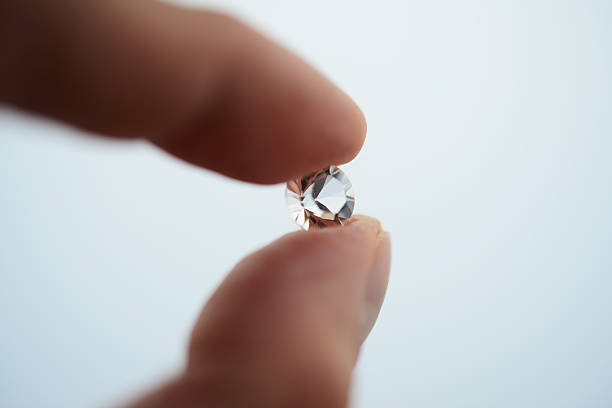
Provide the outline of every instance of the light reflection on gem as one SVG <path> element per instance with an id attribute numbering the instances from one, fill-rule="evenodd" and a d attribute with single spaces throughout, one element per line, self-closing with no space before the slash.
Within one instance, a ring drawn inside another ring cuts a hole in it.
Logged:
<path id="1" fill-rule="evenodd" d="M 353 212 L 355 199 L 351 183 L 342 170 L 335 166 L 331 166 L 324 169 L 288 182 L 286 192 L 287 205 L 292 219 L 305 230 L 315 227 L 321 228 L 327 226 L 338 224 L 342 225 L 349 219 Z"/>

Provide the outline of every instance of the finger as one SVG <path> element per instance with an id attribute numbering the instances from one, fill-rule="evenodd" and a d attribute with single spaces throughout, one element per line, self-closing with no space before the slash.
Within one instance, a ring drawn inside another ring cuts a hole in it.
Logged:
<path id="1" fill-rule="evenodd" d="M 10 0 L 1 4 L 3 21 L 0 25 L 0 99 L 19 107 L 59 119 L 92 131 L 118 137 L 143 137 L 184 160 L 242 180 L 266 183 L 283 181 L 327 165 L 343 163 L 353 158 L 359 150 L 365 137 L 365 121 L 360 111 L 350 98 L 300 59 L 232 18 L 221 14 L 190 10 L 145 0 L 132 0 L 37 2 Z"/>
<path id="2" fill-rule="evenodd" d="M 382 231 L 378 222 L 367 217 L 360 217 L 346 227 L 288 235 L 239 263 L 209 301 L 195 327 L 191 343 L 187 370 L 182 377 L 140 403 L 139 407 L 192 406 L 239 407 L 345 407 L 351 375 L 363 337 L 370 330 L 383 298 L 389 269 L 390 243 L 388 234 Z"/>

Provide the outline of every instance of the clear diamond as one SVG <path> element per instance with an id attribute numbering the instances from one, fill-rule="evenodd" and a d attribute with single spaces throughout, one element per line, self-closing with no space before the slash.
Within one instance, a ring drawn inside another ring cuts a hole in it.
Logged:
<path id="1" fill-rule="evenodd" d="M 345 223 L 352 215 L 355 200 L 351 182 L 341 169 L 335 166 L 331 166 L 287 183 L 286 196 L 288 209 L 293 220 L 305 230 L 309 230 L 312 226 L 321 228 L 327 226 Z"/>

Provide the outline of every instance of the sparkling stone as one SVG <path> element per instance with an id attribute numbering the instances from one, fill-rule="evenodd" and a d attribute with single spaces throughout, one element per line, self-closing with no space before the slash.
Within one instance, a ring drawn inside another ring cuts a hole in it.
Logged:
<path id="1" fill-rule="evenodd" d="M 335 166 L 331 166 L 324 169 L 288 182 L 286 192 L 287 204 L 291 218 L 305 230 L 315 227 L 321 228 L 338 224 L 343 225 L 352 215 L 355 200 L 351 182 L 341 169 Z"/>

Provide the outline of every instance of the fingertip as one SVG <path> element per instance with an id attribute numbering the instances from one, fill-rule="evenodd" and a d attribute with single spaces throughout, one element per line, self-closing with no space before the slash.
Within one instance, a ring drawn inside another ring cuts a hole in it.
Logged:
<path id="1" fill-rule="evenodd" d="M 322 141 L 326 141 L 328 146 L 327 152 L 328 154 L 327 161 L 320 166 L 321 167 L 331 164 L 344 164 L 353 160 L 359 153 L 365 141 L 367 130 L 367 125 L 365 117 L 362 111 L 353 99 L 343 92 L 338 89 L 341 96 L 335 103 L 335 113 L 329 117 L 326 126 L 328 131 L 326 136 L 321 138 Z"/>
<path id="2" fill-rule="evenodd" d="M 355 229 L 359 229 L 364 231 L 373 236 L 375 240 L 379 239 L 379 238 L 384 231 L 381 222 L 376 218 L 369 216 L 360 214 L 356 214 L 351 217 L 349 221 L 346 225 L 347 228 Z"/>
<path id="3" fill-rule="evenodd" d="M 364 113 L 356 103 L 356 102 L 348 97 L 350 101 L 351 109 L 350 119 L 352 126 L 349 135 L 349 142 L 347 147 L 345 150 L 347 154 L 347 158 L 336 163 L 340 164 L 344 164 L 354 159 L 360 151 L 365 141 L 367 132 L 367 122 Z"/>
<path id="4" fill-rule="evenodd" d="M 223 382 L 227 384 L 244 384 L 257 380 L 264 394 L 273 396 L 278 383 L 293 390 L 284 396 L 294 403 L 306 395 L 314 400 L 344 402 L 352 369 L 365 334 L 370 330 L 378 313 L 386 285 L 389 261 L 388 235 L 376 218 L 356 214 L 347 225 L 309 231 L 297 231 L 286 235 L 237 264 L 209 301 L 194 329 L 190 345 L 187 372 L 202 379 L 209 373 L 228 373 Z M 222 391 L 220 398 L 234 398 L 233 392 Z M 251 389 L 238 399 L 253 397 Z M 306 383 L 299 386 L 298 379 Z"/>
<path id="5" fill-rule="evenodd" d="M 206 167 L 231 177 L 259 184 L 271 184 L 285 181 L 333 164 L 342 164 L 350 161 L 359 153 L 365 140 L 367 127 L 362 111 L 348 95 L 301 58 L 229 16 L 231 22 L 224 30 L 236 37 L 234 54 L 225 68 L 227 72 L 218 88 L 217 97 L 212 99 L 212 108 L 207 112 L 194 111 L 194 118 L 178 132 L 165 135 L 163 143 L 157 144 L 168 152 L 197 165 Z"/>

